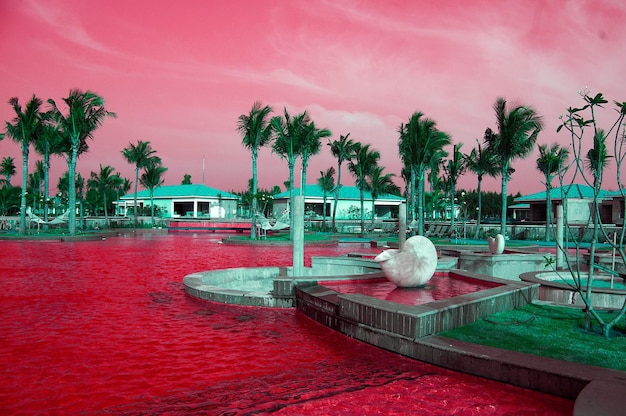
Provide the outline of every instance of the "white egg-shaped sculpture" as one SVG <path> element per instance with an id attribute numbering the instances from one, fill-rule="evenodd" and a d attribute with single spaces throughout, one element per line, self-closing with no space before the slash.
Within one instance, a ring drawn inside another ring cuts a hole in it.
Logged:
<path id="1" fill-rule="evenodd" d="M 433 276 L 436 270 L 437 262 L 437 252 L 435 246 L 428 238 L 421 236 L 415 236 L 406 240 L 402 250 L 394 249 L 385 250 L 376 257 L 375 261 L 379 263 L 387 279 L 399 287 L 419 287 L 425 285 Z"/>
<path id="2" fill-rule="evenodd" d="M 488 237 L 488 243 L 489 249 L 492 254 L 502 254 L 504 250 L 505 246 L 505 239 L 503 235 L 501 234 L 497 234 L 495 238 L 491 237 Z"/>

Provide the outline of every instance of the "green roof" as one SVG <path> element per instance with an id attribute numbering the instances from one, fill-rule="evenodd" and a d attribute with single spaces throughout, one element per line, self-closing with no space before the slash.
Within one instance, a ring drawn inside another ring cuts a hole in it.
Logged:
<path id="1" fill-rule="evenodd" d="M 339 194 L 339 199 L 348 200 L 360 200 L 360 190 L 355 186 L 343 186 L 342 184 Z M 324 196 L 321 188 L 316 184 L 305 185 L 305 197 L 322 198 Z M 403 201 L 406 199 L 398 195 L 386 194 L 382 194 L 378 196 L 377 200 L 388 200 Z M 276 195 L 274 195 L 274 199 L 289 198 L 289 190 Z M 364 191 L 364 199 L 371 199 L 371 193 L 368 191 Z M 294 188 L 294 195 L 300 195 L 300 188 Z M 332 192 L 327 194 L 327 198 L 334 198 L 334 192 Z"/>
<path id="2" fill-rule="evenodd" d="M 557 200 L 562 199 L 564 193 L 566 198 L 573 199 L 592 199 L 594 196 L 594 189 L 590 186 L 577 184 L 550 189 L 550 196 L 552 200 Z M 515 202 L 540 201 L 546 201 L 547 197 L 546 191 L 536 193 L 515 198 Z M 602 198 L 607 197 L 611 192 L 603 190 L 599 190 L 599 197 Z"/>
<path id="3" fill-rule="evenodd" d="M 200 184 L 191 184 L 185 185 L 162 186 L 154 189 L 154 198 L 179 198 L 183 197 L 190 198 L 196 197 L 205 198 L 215 198 L 238 199 L 237 195 Z M 146 189 L 141 191 L 137 192 L 137 198 L 150 198 L 149 190 Z M 130 193 L 121 197 L 121 200 L 134 199 L 134 193 Z"/>

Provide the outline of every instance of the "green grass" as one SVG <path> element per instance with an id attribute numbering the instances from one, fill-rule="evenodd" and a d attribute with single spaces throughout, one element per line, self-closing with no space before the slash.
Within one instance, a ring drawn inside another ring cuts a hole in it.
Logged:
<path id="1" fill-rule="evenodd" d="M 611 337 L 607 338 L 600 335 L 599 326 L 595 325 L 591 333 L 584 330 L 584 314 L 581 309 L 537 304 L 530 304 L 522 308 L 496 314 L 473 323 L 453 330 L 440 333 L 439 335 L 473 343 L 568 361 L 626 371 L 626 326 L 623 317 L 613 329 Z M 601 312 L 608 321 L 613 315 L 609 312 Z"/>

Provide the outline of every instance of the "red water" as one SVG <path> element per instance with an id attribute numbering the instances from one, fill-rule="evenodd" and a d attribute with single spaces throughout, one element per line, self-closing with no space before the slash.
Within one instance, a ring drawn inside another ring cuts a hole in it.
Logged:
<path id="1" fill-rule="evenodd" d="M 472 281 L 449 277 L 444 274 L 436 274 L 427 283 L 424 287 L 416 288 L 399 288 L 394 284 L 386 280 L 363 282 L 343 282 L 339 281 L 327 282 L 320 282 L 323 286 L 342 294 L 359 293 L 379 299 L 386 300 L 396 303 L 413 306 L 487 289 L 498 285 L 476 281 Z"/>
<path id="2" fill-rule="evenodd" d="M 0 242 L 0 317 L 0 415 L 53 415 L 68 414 L 95 415 L 249 415 L 253 414 L 308 415 L 398 414 L 421 413 L 431 415 L 550 415 L 571 414 L 573 402 L 431 366 L 361 343 L 330 330 L 291 310 L 243 307 L 200 301 L 185 295 L 181 282 L 186 273 L 223 267 L 287 265 L 292 261 L 289 247 L 226 246 L 218 243 L 215 235 L 142 235 L 89 242 Z M 306 265 L 312 255 L 331 255 L 368 250 L 366 245 L 305 248 Z"/>

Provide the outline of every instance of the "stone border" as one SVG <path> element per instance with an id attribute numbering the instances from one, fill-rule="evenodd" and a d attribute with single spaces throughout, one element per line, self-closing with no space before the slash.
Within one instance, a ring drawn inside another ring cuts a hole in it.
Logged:
<path id="1" fill-rule="evenodd" d="M 567 284 L 557 281 L 542 279 L 541 275 L 553 275 L 557 272 L 548 271 L 544 272 L 528 272 L 520 275 L 520 280 L 535 284 L 540 284 L 539 296 L 539 300 L 550 302 L 563 306 L 571 306 L 584 307 L 584 303 L 580 298 L 579 294 Z M 594 307 L 612 309 L 619 309 L 622 305 L 626 294 L 626 290 L 614 288 L 594 288 L 592 300 Z M 617 282 L 620 278 L 615 277 Z"/>

